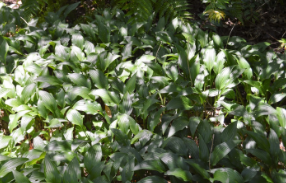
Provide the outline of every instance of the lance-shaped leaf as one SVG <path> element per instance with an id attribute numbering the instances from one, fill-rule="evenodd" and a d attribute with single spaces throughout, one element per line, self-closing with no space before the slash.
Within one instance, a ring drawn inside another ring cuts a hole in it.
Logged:
<path id="1" fill-rule="evenodd" d="M 215 80 L 215 85 L 217 89 L 222 90 L 226 88 L 232 81 L 232 79 L 230 77 L 231 72 L 231 68 L 229 67 L 227 67 L 223 69 L 217 76 Z"/>
<path id="2" fill-rule="evenodd" d="M 56 86 L 61 85 L 61 83 L 56 77 L 52 76 L 41 76 L 39 77 L 34 81 L 47 83 L 52 86 Z"/>
<path id="3" fill-rule="evenodd" d="M 100 21 L 98 21 L 98 30 L 99 38 L 103 43 L 107 43 L 110 42 L 110 28 L 106 25 Z"/>
<path id="4" fill-rule="evenodd" d="M 200 174 L 203 178 L 208 179 L 210 178 L 210 176 L 207 171 L 208 170 L 206 170 L 200 166 L 200 165 L 189 159 L 189 160 L 186 161 L 196 173 Z"/>
<path id="5" fill-rule="evenodd" d="M 26 183 L 30 183 L 29 179 L 25 176 L 24 175 L 24 174 L 15 170 L 14 172 L 13 170 L 13 174 L 16 182 Z"/>
<path id="6" fill-rule="evenodd" d="M 269 100 L 269 103 L 270 105 L 281 101 L 282 100 L 286 97 L 286 94 L 284 93 L 278 93 L 271 95 L 271 96 Z"/>
<path id="7" fill-rule="evenodd" d="M 158 176 L 149 176 L 147 177 L 146 177 L 142 179 L 139 181 L 137 182 L 140 183 L 167 183 L 167 179 L 166 181 L 165 179 Z"/>
<path id="8" fill-rule="evenodd" d="M 85 112 L 88 114 L 92 114 L 94 115 L 98 113 L 102 112 L 102 109 L 100 104 L 96 102 L 92 102 L 88 100 L 80 100 L 78 101 L 74 104 L 73 109 L 74 109 Z"/>
<path id="9" fill-rule="evenodd" d="M 43 101 L 43 105 L 49 110 L 54 113 L 55 113 L 57 103 L 55 99 L 52 94 L 49 93 L 45 91 L 39 91 L 39 95 L 41 100 Z"/>
<path id="10" fill-rule="evenodd" d="M 174 109 L 190 110 L 192 108 L 191 104 L 191 100 L 187 97 L 183 96 L 179 96 L 181 97 L 178 97 L 171 99 L 172 100 L 168 102 L 167 107 L 166 105 L 167 110 Z"/>
<path id="11" fill-rule="evenodd" d="M 210 47 L 208 48 L 206 48 L 203 53 L 203 61 L 205 66 L 209 73 L 211 73 L 211 71 L 213 68 L 214 64 L 216 60 L 216 52 L 214 48 Z"/>
<path id="12" fill-rule="evenodd" d="M 78 47 L 82 50 L 83 49 L 84 39 L 82 35 L 80 34 L 73 34 L 72 37 L 72 44 Z"/>
<path id="13" fill-rule="evenodd" d="M 26 86 L 23 90 L 21 94 L 21 98 L 24 103 L 27 103 L 32 95 L 33 95 L 36 89 L 36 85 L 35 83 L 31 83 L 31 84 Z"/>
<path id="14" fill-rule="evenodd" d="M 89 81 L 84 75 L 77 73 L 72 73 L 68 75 L 68 77 L 72 82 L 78 86 L 84 86 L 88 88 L 90 88 L 90 84 L 91 85 Z"/>
<path id="15" fill-rule="evenodd" d="M 134 167 L 134 171 L 141 170 L 152 170 L 157 171 L 161 173 L 165 172 L 166 170 L 165 166 L 160 159 L 155 159 L 157 160 L 146 160 L 140 163 Z"/>
<path id="16" fill-rule="evenodd" d="M 189 123 L 189 121 L 187 119 L 183 118 L 179 118 L 175 119 L 172 123 L 172 124 L 169 129 L 168 137 L 170 137 L 174 135 L 174 134 L 180 130 L 184 129 L 184 128 L 188 127 Z"/>
<path id="17" fill-rule="evenodd" d="M 78 182 L 77 179 L 78 181 L 81 177 L 81 170 L 80 165 L 76 157 L 74 157 L 72 161 L 69 164 L 63 176 L 63 182 L 65 183 Z"/>
<path id="18" fill-rule="evenodd" d="M 61 183 L 61 177 L 59 171 L 58 171 L 55 163 L 47 156 L 46 156 L 44 160 L 44 171 L 45 177 L 47 182 L 56 183 Z"/>
<path id="19" fill-rule="evenodd" d="M 277 107 L 276 109 L 276 113 L 279 123 L 282 128 L 286 128 L 286 110 L 283 108 Z"/>
<path id="20" fill-rule="evenodd" d="M 169 170 L 164 174 L 167 175 L 171 175 L 183 180 L 184 181 L 191 181 L 192 179 L 192 175 L 189 171 L 183 170 L 179 168 L 175 168 L 177 169 Z"/>
<path id="21" fill-rule="evenodd" d="M 1 166 L 0 173 L 0 178 L 2 178 L 6 175 L 11 172 L 19 166 L 23 164 L 27 161 L 29 160 L 26 158 L 14 158 L 16 159 L 12 159 L 8 161 Z"/>
<path id="22" fill-rule="evenodd" d="M 2 42 L 0 46 L 1 47 L 0 52 L 0 62 L 5 63 L 6 63 L 6 59 L 7 53 L 9 49 L 9 46 L 5 39 L 2 39 Z"/>
<path id="23" fill-rule="evenodd" d="M 105 104 L 105 105 L 110 106 L 118 105 L 120 101 L 119 97 L 117 96 L 115 92 L 110 92 L 105 89 L 95 89 L 97 90 L 92 90 L 90 94 L 91 94 L 97 97 L 97 96 L 101 97 Z"/>
<path id="24" fill-rule="evenodd" d="M 70 56 L 72 61 L 77 62 L 77 61 L 81 61 L 85 60 L 85 55 L 84 53 L 79 47 L 75 46 L 71 46 L 71 52 Z"/>
<path id="25" fill-rule="evenodd" d="M 108 81 L 106 77 L 102 71 L 98 70 L 91 70 L 89 73 L 90 76 L 96 87 L 100 89 L 104 88 L 107 89 L 108 87 Z"/>
<path id="26" fill-rule="evenodd" d="M 69 109 L 69 111 L 68 111 L 66 116 L 69 121 L 76 125 L 80 125 L 78 126 L 83 127 L 83 119 L 81 115 L 77 110 L 73 109 Z"/>
<path id="27" fill-rule="evenodd" d="M 265 135 L 260 132 L 255 132 L 257 133 L 250 131 L 245 132 L 257 143 L 258 147 L 262 148 L 264 151 L 269 152 L 270 146 L 269 142 L 265 136 Z"/>
<path id="28" fill-rule="evenodd" d="M 224 142 L 220 144 L 215 147 L 213 152 L 211 154 L 211 160 L 210 158 L 211 164 L 214 166 L 215 165 L 231 151 L 236 145 L 232 140 L 228 140 L 230 141 Z"/>
<path id="29" fill-rule="evenodd" d="M 63 61 L 68 61 L 70 57 L 70 49 L 61 45 L 56 45 L 55 50 L 55 56 L 58 60 Z"/>
<path id="30" fill-rule="evenodd" d="M 212 168 L 211 173 L 213 173 L 214 178 L 211 179 L 214 181 L 219 181 L 223 183 L 235 182 L 238 183 L 243 183 L 244 181 L 242 177 L 237 171 L 230 168 L 216 168 L 218 169 L 213 169 Z"/>

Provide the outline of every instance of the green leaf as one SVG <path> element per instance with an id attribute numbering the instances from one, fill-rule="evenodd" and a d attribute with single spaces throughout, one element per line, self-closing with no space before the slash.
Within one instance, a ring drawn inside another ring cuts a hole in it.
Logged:
<path id="1" fill-rule="evenodd" d="M 135 121 L 133 118 L 126 114 L 120 114 L 122 115 L 118 115 L 117 120 L 118 126 L 119 124 L 120 129 L 123 133 L 128 134 L 129 130 L 130 127 L 131 130 L 133 134 L 134 132 L 135 136 L 139 131 L 139 126 Z"/>
<path id="2" fill-rule="evenodd" d="M 93 146 L 89 148 L 88 152 L 85 154 L 84 159 L 84 165 L 87 170 L 90 174 L 93 174 L 94 166 L 98 166 L 101 161 L 102 157 L 103 153 L 102 155 L 102 150 L 100 145 L 93 145 Z M 100 171 L 99 174 L 100 176 Z M 95 176 L 94 178 L 96 178 Z"/>
<path id="3" fill-rule="evenodd" d="M 261 177 L 263 177 L 267 182 L 268 183 L 274 183 L 272 179 L 269 175 L 264 172 L 262 172 Z"/>
<path id="4" fill-rule="evenodd" d="M 13 174 L 16 182 L 23 183 L 30 183 L 29 179 L 25 176 L 24 175 L 24 174 L 17 171 L 13 171 Z"/>
<path id="5" fill-rule="evenodd" d="M 168 138 L 164 141 L 164 142 L 162 146 L 164 149 L 171 150 L 171 152 L 172 152 L 180 156 L 186 156 L 188 153 L 188 149 L 184 147 L 186 146 L 186 145 L 184 141 L 183 140 L 183 139 L 173 136 Z"/>
<path id="6" fill-rule="evenodd" d="M 141 141 L 139 142 L 143 144 L 141 145 L 145 145 L 145 143 L 147 143 L 150 139 L 153 134 L 153 133 L 147 130 L 142 130 L 140 131 L 135 135 L 131 141 L 131 144 L 134 144 L 137 140 Z M 143 141 L 145 142 L 142 142 Z"/>
<path id="7" fill-rule="evenodd" d="M 285 98 L 286 96 L 286 94 L 284 93 L 278 93 L 271 95 L 271 96 L 268 103 L 271 105 L 272 104 L 279 102 Z"/>
<path id="8" fill-rule="evenodd" d="M 3 62 L 1 63 L 6 63 L 6 59 L 7 53 L 9 49 L 9 46 L 5 39 L 2 39 L 2 42 L 0 46 L 1 47 L 0 52 L 0 63 Z"/>
<path id="9" fill-rule="evenodd" d="M 84 50 L 87 55 L 87 56 L 91 54 L 91 53 L 95 53 L 95 48 L 93 43 L 89 41 L 85 41 L 85 46 L 84 44 L 85 49 L 86 50 Z"/>
<path id="10" fill-rule="evenodd" d="M 6 147 L 7 147 L 10 142 L 11 139 L 12 141 L 12 137 L 10 136 L 2 136 L 1 134 L 0 139 L 0 149 L 2 149 Z"/>
<path id="11" fill-rule="evenodd" d="M 195 133 L 200 122 L 200 118 L 198 117 L 191 117 L 189 120 L 189 128 L 191 132 L 191 134 L 193 137 Z"/>
<path id="12" fill-rule="evenodd" d="M 140 183 L 167 183 L 167 181 L 165 179 L 158 176 L 149 176 L 144 178 L 137 182 Z"/>
<path id="13" fill-rule="evenodd" d="M 276 133 L 273 129 L 270 129 L 269 138 L 270 150 L 270 154 L 273 158 L 274 162 L 275 160 L 278 156 L 280 152 L 280 145 L 279 147 L 280 142 L 278 137 Z"/>
<path id="14" fill-rule="evenodd" d="M 243 80 L 243 82 L 251 86 L 256 88 L 262 96 L 263 94 L 264 96 L 264 93 L 262 89 L 262 83 L 258 81 L 250 80 Z"/>
<path id="15" fill-rule="evenodd" d="M 67 115 L 66 116 L 69 121 L 76 125 L 80 125 L 78 126 L 83 127 L 83 119 L 81 115 L 77 110 L 71 109 L 67 112 Z"/>
<path id="16" fill-rule="evenodd" d="M 23 90 L 21 94 L 21 98 L 24 103 L 27 103 L 32 95 L 33 95 L 36 89 L 36 84 L 32 83 L 28 85 L 23 89 Z"/>
<path id="17" fill-rule="evenodd" d="M 112 128 L 111 130 L 115 136 L 115 138 L 120 145 L 123 146 L 129 146 L 130 144 L 129 138 L 128 138 L 126 134 L 125 134 L 120 130 Z"/>
<path id="18" fill-rule="evenodd" d="M 77 183 L 81 178 L 81 170 L 80 165 L 76 157 L 74 157 L 72 161 L 69 164 L 66 170 L 65 171 L 63 178 L 63 182 L 66 183 Z"/>
<path id="19" fill-rule="evenodd" d="M 217 76 L 215 80 L 215 85 L 217 89 L 222 90 L 226 88 L 232 81 L 230 78 L 231 68 L 229 67 L 227 67 L 223 69 Z"/>
<path id="20" fill-rule="evenodd" d="M 187 51 L 185 50 L 180 46 L 175 44 L 175 45 L 177 49 L 179 54 L 178 63 L 178 64 L 183 71 L 186 76 L 186 78 L 189 78 L 190 74 L 189 67 L 188 61 L 189 63 Z"/>
<path id="21" fill-rule="evenodd" d="M 122 60 L 125 60 L 133 56 L 132 53 L 132 43 L 127 43 L 129 44 L 126 44 L 121 53 L 122 57 Z"/>
<path id="22" fill-rule="evenodd" d="M 210 158 L 211 164 L 214 166 L 215 165 L 223 158 L 235 147 L 236 147 L 236 145 L 231 139 L 229 141 L 225 142 L 224 142 L 220 144 L 215 147 L 213 152 L 211 154 L 211 160 Z"/>
<path id="23" fill-rule="evenodd" d="M 9 93 L 9 92 L 13 91 L 11 89 L 7 88 L 0 88 L 0 99 L 4 97 L 6 98 Z"/>
<path id="24" fill-rule="evenodd" d="M 276 113 L 279 123 L 282 128 L 286 128 L 286 110 L 283 108 L 277 107 L 276 109 Z"/>
<path id="25" fill-rule="evenodd" d="M 26 158 L 14 158 L 16 159 L 12 159 L 8 161 L 1 166 L 0 173 L 0 178 L 2 178 L 6 175 L 11 172 L 19 166 L 23 164 L 27 161 L 29 160 Z"/>
<path id="26" fill-rule="evenodd" d="M 166 110 L 175 109 L 189 110 L 193 107 L 189 104 L 191 104 L 191 100 L 188 97 L 182 96 L 178 97 L 171 99 L 168 103 L 166 107 L 168 109 Z"/>
<path id="27" fill-rule="evenodd" d="M 105 104 L 105 105 L 110 106 L 114 106 L 119 104 L 120 100 L 118 96 L 113 92 L 110 92 L 104 89 L 95 89 L 97 90 L 92 90 L 91 93 L 93 95 L 97 97 L 97 96 L 101 97 Z"/>
<path id="28" fill-rule="evenodd" d="M 185 142 L 185 147 L 188 151 L 188 155 L 191 155 L 189 156 L 196 158 L 194 159 L 198 159 L 200 158 L 199 155 L 199 150 L 198 146 L 194 140 L 190 139 L 185 137 L 184 139 L 183 137 L 184 144 Z"/>
<path id="29" fill-rule="evenodd" d="M 140 170 L 152 170 L 157 171 L 161 173 L 165 172 L 166 170 L 165 166 L 160 159 L 156 160 L 146 160 L 142 162 L 135 166 L 133 170 L 135 171 Z"/>
<path id="30" fill-rule="evenodd" d="M 12 98 L 5 101 L 5 104 L 10 106 L 14 108 L 18 107 L 22 104 L 19 98 L 18 97 L 16 98 Z"/>
<path id="31" fill-rule="evenodd" d="M 187 162 L 196 173 L 200 174 L 203 178 L 208 179 L 210 178 L 210 176 L 207 171 L 198 164 L 190 160 L 185 161 Z"/>
<path id="32" fill-rule="evenodd" d="M 90 76 L 92 80 L 97 88 L 101 89 L 105 88 L 106 90 L 108 87 L 108 81 L 106 77 L 102 71 L 98 70 L 91 70 L 89 73 Z"/>
<path id="33" fill-rule="evenodd" d="M 103 43 L 107 43 L 110 42 L 110 28 L 106 25 L 100 21 L 98 21 L 98 30 L 99 38 Z"/>
<path id="34" fill-rule="evenodd" d="M 211 180 L 221 181 L 219 182 L 226 183 L 232 182 L 239 183 L 243 183 L 244 181 L 240 174 L 237 171 L 230 168 L 218 168 L 216 169 L 212 169 L 211 171 L 214 175 L 213 174 L 214 178 Z"/>
<path id="35" fill-rule="evenodd" d="M 91 114 L 95 115 L 95 114 L 103 112 L 102 111 L 102 109 L 100 104 L 96 102 L 92 102 L 88 100 L 80 100 L 78 101 L 74 104 L 73 109 L 80 111 L 86 112 L 87 114 Z"/>
<path id="36" fill-rule="evenodd" d="M 23 116 L 29 112 L 31 111 L 29 110 L 26 110 L 19 112 L 15 114 L 10 114 L 9 117 L 9 121 L 8 128 L 10 131 L 10 132 L 14 131 L 12 130 L 17 127 L 19 122 L 19 119 Z"/>
<path id="37" fill-rule="evenodd" d="M 131 93 L 135 90 L 136 82 L 136 74 L 137 73 L 133 74 L 132 78 L 131 76 L 130 78 L 127 82 L 124 89 L 124 93 L 129 92 L 127 93 Z"/>
<path id="38" fill-rule="evenodd" d="M 256 113 L 254 114 L 258 117 L 264 115 L 272 115 L 276 114 L 276 110 L 271 106 L 267 104 L 261 103 L 263 104 L 259 104 L 257 108 L 254 113 Z"/>
<path id="39" fill-rule="evenodd" d="M 82 35 L 80 34 L 73 34 L 72 37 L 72 44 L 78 47 L 82 50 L 83 49 L 84 39 Z"/>
<path id="40" fill-rule="evenodd" d="M 52 94 L 49 93 L 45 91 L 39 91 L 39 96 L 41 100 L 42 100 L 45 107 L 52 112 L 55 113 L 57 103 L 55 99 Z"/>
<path id="41" fill-rule="evenodd" d="M 133 178 L 134 174 L 133 168 L 134 169 L 135 158 L 133 157 L 134 158 L 129 158 L 128 157 L 127 162 L 123 169 L 121 173 L 122 178 L 122 182 L 128 182 L 132 183 L 130 182 Z M 127 181 L 128 180 L 130 181 Z"/>
<path id="42" fill-rule="evenodd" d="M 91 83 L 87 81 L 89 81 L 86 77 L 81 74 L 77 73 L 72 73 L 68 75 L 68 77 L 72 82 L 78 86 L 83 86 L 89 88 L 91 87 L 90 84 Z"/>
<path id="43" fill-rule="evenodd" d="M 81 2 L 76 2 L 78 3 L 74 3 L 68 6 L 67 7 L 64 12 L 64 17 L 68 17 L 66 16 L 77 7 Z"/>
<path id="44" fill-rule="evenodd" d="M 70 57 L 70 49 L 61 45 L 57 44 L 55 48 L 55 55 L 58 60 L 63 61 L 68 61 Z"/>
<path id="45" fill-rule="evenodd" d="M 73 95 L 80 96 L 84 99 L 90 100 L 92 99 L 89 95 L 91 91 L 89 88 L 85 87 L 73 87 L 72 89 L 71 87 L 69 92 Z M 60 100 L 61 102 L 62 98 L 59 98 L 61 96 L 57 97 L 58 101 Z M 63 97 L 64 100 L 64 97 L 65 93 L 62 93 L 61 97 Z M 65 104 L 64 102 L 66 101 L 62 101 L 63 103 L 64 106 Z"/>
<path id="46" fill-rule="evenodd" d="M 207 162 L 209 158 L 209 150 L 206 143 L 205 142 L 201 135 L 199 133 L 199 153 L 200 157 L 203 161 Z"/>
<path id="47" fill-rule="evenodd" d="M 203 52 L 203 61 L 205 66 L 209 73 L 211 73 L 212 68 L 213 69 L 215 61 L 216 61 L 216 53 L 215 49 L 210 47 L 211 48 L 206 48 Z"/>
<path id="48" fill-rule="evenodd" d="M 56 165 L 47 155 L 44 160 L 44 172 L 46 180 L 49 183 L 61 183 L 61 177 Z"/>
<path id="49" fill-rule="evenodd" d="M 250 131 L 245 132 L 253 139 L 254 139 L 258 146 L 259 147 L 263 149 L 264 151 L 269 152 L 270 146 L 269 142 L 265 136 L 265 135 L 259 132 L 255 132 L 257 133 Z"/>
<path id="50" fill-rule="evenodd" d="M 81 61 L 84 61 L 85 59 L 85 55 L 83 51 L 78 47 L 76 46 L 71 46 L 71 55 L 70 53 L 71 57 L 71 61 L 72 60 L 75 62 L 79 61 L 77 60 Z"/>
<path id="51" fill-rule="evenodd" d="M 180 130 L 184 129 L 184 128 L 188 127 L 189 123 L 189 121 L 187 119 L 183 118 L 179 118 L 175 119 L 172 123 L 172 124 L 169 129 L 169 132 L 167 137 L 171 137 L 172 136 L 177 132 Z"/>
<path id="52" fill-rule="evenodd" d="M 205 143 L 209 143 L 211 140 L 213 132 L 212 130 L 212 126 L 211 126 L 209 121 L 205 120 L 203 120 L 203 122 L 202 120 L 198 126 L 198 129 L 197 130 L 199 134 L 203 137 Z"/>
<path id="53" fill-rule="evenodd" d="M 106 58 L 98 60 L 100 61 L 96 63 L 100 64 L 98 68 L 103 71 L 105 71 L 111 63 L 115 61 L 116 59 L 120 57 L 120 55 L 116 55 L 111 53 L 108 53 Z"/>
<path id="54" fill-rule="evenodd" d="M 62 84 L 61 83 L 56 77 L 52 76 L 41 76 L 39 77 L 34 81 L 47 83 L 53 86 L 57 86 Z"/>
<path id="55" fill-rule="evenodd" d="M 224 48 L 223 47 L 223 42 L 220 36 L 216 34 L 213 34 L 212 39 L 217 50 L 220 49 Z"/>
<path id="56" fill-rule="evenodd" d="M 245 182 L 249 181 L 254 178 L 259 170 L 260 169 L 258 169 L 254 167 L 246 167 L 241 173 L 241 175 L 243 178 Z"/>
<path id="57" fill-rule="evenodd" d="M 185 181 L 191 181 L 192 179 L 192 175 L 189 171 L 183 170 L 179 168 L 175 168 L 177 169 L 169 170 L 164 174 L 167 175 L 171 175 L 181 179 Z"/>
<path id="58" fill-rule="evenodd" d="M 223 130 L 222 135 L 223 139 L 225 139 L 224 142 L 226 142 L 230 140 L 234 140 L 235 135 L 236 137 L 237 129 L 237 122 L 234 122 L 230 124 Z"/>
<path id="59" fill-rule="evenodd" d="M 266 164 L 271 165 L 272 163 L 272 158 L 271 158 L 269 153 L 263 150 L 257 149 L 248 149 L 247 152 L 252 154 L 252 155 L 257 157 L 259 159 L 266 163 Z"/>

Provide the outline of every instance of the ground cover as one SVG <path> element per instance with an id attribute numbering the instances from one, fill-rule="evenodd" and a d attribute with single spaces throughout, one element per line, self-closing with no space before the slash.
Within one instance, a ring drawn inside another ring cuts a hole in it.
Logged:
<path id="1" fill-rule="evenodd" d="M 130 22 L 131 15 L 127 15 L 119 9 L 107 9 L 95 12 L 86 17 L 87 22 L 72 24 L 66 21 L 69 15 L 80 3 L 64 6 L 58 12 L 49 12 L 41 23 L 36 19 L 28 19 L 23 12 L 9 9 L 2 4 L 0 17 L 3 22 L 1 29 L 0 73 L 1 78 L 0 89 L 1 128 L 0 139 L 0 181 L 6 182 L 172 182 L 283 182 L 286 175 L 285 168 L 286 158 L 285 147 L 286 143 L 285 76 L 286 54 L 277 54 L 272 50 L 267 49 L 269 44 L 264 42 L 252 45 L 237 36 L 220 36 L 213 32 L 205 32 L 196 24 L 174 17 L 168 20 L 164 17 L 150 17 L 144 22 Z"/>

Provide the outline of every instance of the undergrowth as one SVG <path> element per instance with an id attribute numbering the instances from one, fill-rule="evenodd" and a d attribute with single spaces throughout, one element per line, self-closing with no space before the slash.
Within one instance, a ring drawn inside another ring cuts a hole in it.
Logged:
<path id="1" fill-rule="evenodd" d="M 0 126 L 0 182 L 85 182 L 137 182 L 141 183 L 154 182 L 224 182 L 284 182 L 286 174 L 285 168 L 286 158 L 285 148 L 286 143 L 285 76 L 285 67 L 286 55 L 278 55 L 267 49 L 269 42 L 250 45 L 240 37 L 221 37 L 212 32 L 208 33 L 202 31 L 197 26 L 179 18 L 160 16 L 158 22 L 150 18 L 139 21 L 130 21 L 134 16 L 125 14 L 119 9 L 105 9 L 99 14 L 95 13 L 87 18 L 88 22 L 71 25 L 65 22 L 66 18 L 78 4 L 72 4 L 46 15 L 44 22 L 23 17 L 20 11 L 1 6 L 1 20 L 5 20 L 1 28 L 0 75 Z M 13 22 L 9 22 L 4 16 L 14 17 Z"/>

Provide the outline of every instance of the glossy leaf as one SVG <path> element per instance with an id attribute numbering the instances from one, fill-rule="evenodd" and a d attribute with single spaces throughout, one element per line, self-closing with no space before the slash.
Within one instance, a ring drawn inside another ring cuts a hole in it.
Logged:
<path id="1" fill-rule="evenodd" d="M 11 172 L 19 166 L 25 163 L 28 159 L 26 158 L 15 158 L 13 159 L 12 159 L 8 161 L 1 166 L 0 173 L 0 178 L 2 178 L 6 175 Z"/>
<path id="2" fill-rule="evenodd" d="M 83 119 L 81 115 L 77 110 L 71 109 L 67 112 L 67 119 L 72 123 L 76 125 L 79 125 L 81 128 L 83 125 Z"/>
<path id="3" fill-rule="evenodd" d="M 175 168 L 177 169 L 169 170 L 164 174 L 167 175 L 171 175 L 181 179 L 185 181 L 191 181 L 192 179 L 192 175 L 189 171 L 183 170 L 179 168 Z"/>
<path id="4" fill-rule="evenodd" d="M 150 182 L 154 183 L 152 182 L 161 183 L 166 183 L 168 182 L 164 179 L 158 176 L 149 176 L 147 177 L 146 177 L 142 179 L 139 181 L 137 182 L 140 183 L 152 183 Z"/>

